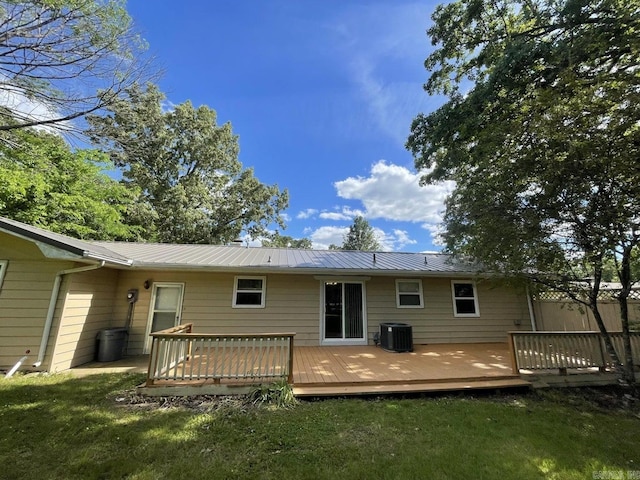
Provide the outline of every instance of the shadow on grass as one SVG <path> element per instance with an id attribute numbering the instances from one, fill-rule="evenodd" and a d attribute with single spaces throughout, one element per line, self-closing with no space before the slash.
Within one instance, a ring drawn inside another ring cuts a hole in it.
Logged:
<path id="1" fill-rule="evenodd" d="M 185 412 L 175 411 L 135 412 L 118 406 L 114 396 L 119 391 L 133 388 L 143 380 L 139 375 L 100 374 L 80 379 L 56 375 L 48 377 L 11 379 L 11 385 L 2 384 L 0 420 L 5 433 L 0 440 L 0 450 L 5 457 L 2 461 L 5 478 L 122 478 L 146 471 L 154 472 L 145 465 L 148 460 L 145 452 L 155 452 L 159 459 L 166 458 L 180 441 L 172 432 L 178 432 L 181 424 L 188 419 Z"/>
<path id="2" fill-rule="evenodd" d="M 12 379 L 0 383 L 0 423 L 4 432 L 0 439 L 1 478 L 81 479 L 222 478 L 437 478 L 441 479 L 550 478 L 593 478 L 593 473 L 605 470 L 626 472 L 640 470 L 639 418 L 630 413 L 606 412 L 581 404 L 564 403 L 561 398 L 544 398 L 534 394 L 476 398 L 466 397 L 347 399 L 305 402 L 290 410 L 267 410 L 219 409 L 205 412 L 176 408 L 148 408 L 116 401 L 142 381 L 142 375 L 102 374 L 79 379 L 63 376 Z"/>

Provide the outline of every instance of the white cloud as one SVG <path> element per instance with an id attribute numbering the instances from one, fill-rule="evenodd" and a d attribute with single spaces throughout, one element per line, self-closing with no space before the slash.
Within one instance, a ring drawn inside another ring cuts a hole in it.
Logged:
<path id="1" fill-rule="evenodd" d="M 410 238 L 408 233 L 404 230 L 394 229 L 393 232 L 396 240 L 395 241 L 399 248 L 409 245 L 417 244 L 417 241 Z"/>
<path id="2" fill-rule="evenodd" d="M 307 219 L 312 217 L 318 213 L 318 209 L 309 208 L 307 209 L 299 212 L 296 217 L 298 219 Z"/>
<path id="3" fill-rule="evenodd" d="M 328 249 L 331 244 L 341 246 L 344 240 L 344 236 L 349 232 L 349 227 L 329 226 L 324 226 L 314 230 L 310 229 L 306 229 L 305 233 L 312 241 L 314 249 Z M 374 227 L 373 230 L 382 251 L 397 251 L 408 245 L 416 244 L 418 242 L 410 238 L 407 232 L 403 230 L 395 229 L 389 233 L 378 227 Z"/>
<path id="4" fill-rule="evenodd" d="M 42 102 L 38 102 L 31 99 L 19 88 L 4 84 L 0 90 L 0 105 L 6 107 L 22 120 L 35 121 L 47 121 L 56 119 L 61 116 L 53 107 Z M 43 125 L 35 127 L 50 133 L 55 133 L 59 131 L 70 130 L 72 126 L 71 122 L 65 121 L 61 121 L 57 123 L 55 128 L 50 125 Z"/>
<path id="5" fill-rule="evenodd" d="M 374 231 L 382 250 L 385 251 L 397 251 L 408 245 L 415 244 L 418 242 L 410 238 L 407 232 L 403 230 L 394 229 L 390 234 L 379 228 L 374 227 Z"/>
<path id="6" fill-rule="evenodd" d="M 340 221 L 347 220 L 351 220 L 352 218 L 350 216 L 340 212 L 329 212 L 323 211 L 319 216 L 319 218 L 326 220 Z"/>
<path id="7" fill-rule="evenodd" d="M 161 108 L 163 113 L 169 113 L 175 111 L 175 108 L 179 105 L 167 99 L 164 99 L 161 103 Z"/>
<path id="8" fill-rule="evenodd" d="M 420 173 L 414 173 L 401 166 L 380 161 L 372 166 L 369 177 L 351 177 L 334 183 L 338 194 L 342 198 L 362 201 L 365 208 L 365 217 L 369 219 L 381 219 L 398 221 L 421 222 L 427 225 L 436 225 L 441 223 L 445 197 L 451 192 L 454 182 L 445 182 L 441 184 L 422 187 L 419 185 Z"/>
<path id="9" fill-rule="evenodd" d="M 298 214 L 297 218 L 309 218 L 316 215 L 319 219 L 335 222 L 353 222 L 354 217 L 359 215 L 365 217 L 368 221 L 379 219 L 391 222 L 408 222 L 419 225 L 431 235 L 434 245 L 444 245 L 441 236 L 441 224 L 445 198 L 453 190 L 454 182 L 446 182 L 436 185 L 420 186 L 419 181 L 422 173 L 415 173 L 402 166 L 379 161 L 373 165 L 367 177 L 349 177 L 334 184 L 339 197 L 346 199 L 360 201 L 365 209 L 359 209 L 344 205 L 335 207 L 331 210 L 308 209 Z M 349 226 L 333 226 L 310 227 L 304 228 L 304 235 L 311 239 L 315 249 L 325 249 L 331 244 L 341 245 Z M 408 231 L 394 225 L 392 231 L 386 231 L 378 226 L 373 226 L 382 250 L 400 250 L 410 245 L 415 245 L 419 242 L 411 237 Z"/>
<path id="10" fill-rule="evenodd" d="M 330 244 L 342 245 L 344 236 L 348 232 L 349 228 L 348 227 L 324 226 L 313 231 L 309 236 L 312 241 L 314 249 L 328 249 Z"/>
<path id="11" fill-rule="evenodd" d="M 430 224 L 426 223 L 422 225 L 422 228 L 426 230 L 430 233 L 433 245 L 443 247 L 445 246 L 445 242 L 443 236 L 444 231 L 442 224 Z"/>
<path id="12" fill-rule="evenodd" d="M 423 63 L 431 48 L 426 32 L 429 25 L 429 18 L 433 5 L 429 2 L 399 3 L 392 2 L 384 4 L 366 4 L 354 6 L 340 13 L 331 29 L 335 36 L 337 53 L 343 56 L 350 81 L 357 89 L 361 100 L 366 106 L 368 118 L 363 121 L 374 126 L 378 131 L 403 145 L 408 135 L 411 121 L 419 112 L 428 110 L 441 100 L 427 96 L 422 87 L 428 75 L 423 67 Z"/>
<path id="13" fill-rule="evenodd" d="M 352 221 L 357 216 L 364 216 L 364 212 L 360 210 L 356 209 L 352 209 L 346 205 L 341 207 L 335 207 L 334 211 L 323 210 L 319 215 L 319 218 L 326 220 L 341 221 Z"/>

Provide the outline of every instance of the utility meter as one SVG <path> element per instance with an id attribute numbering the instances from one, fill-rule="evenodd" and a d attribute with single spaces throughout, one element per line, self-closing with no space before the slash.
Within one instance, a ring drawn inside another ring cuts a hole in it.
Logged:
<path id="1" fill-rule="evenodd" d="M 138 299 L 138 289 L 129 289 L 127 293 L 127 301 L 131 304 L 136 303 Z"/>

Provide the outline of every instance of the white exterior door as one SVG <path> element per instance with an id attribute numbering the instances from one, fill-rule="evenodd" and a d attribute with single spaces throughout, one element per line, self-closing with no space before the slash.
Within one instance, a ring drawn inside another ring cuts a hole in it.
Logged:
<path id="1" fill-rule="evenodd" d="M 184 288 L 184 284 L 178 283 L 154 283 L 153 288 L 146 335 L 145 348 L 146 353 L 150 351 L 151 340 L 149 336 L 150 333 L 171 328 L 180 324 Z"/>

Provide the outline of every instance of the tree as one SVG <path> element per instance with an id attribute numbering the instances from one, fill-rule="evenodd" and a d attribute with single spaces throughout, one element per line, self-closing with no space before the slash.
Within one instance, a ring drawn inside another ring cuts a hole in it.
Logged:
<path id="1" fill-rule="evenodd" d="M 614 257 L 606 257 L 603 262 L 603 267 L 602 280 L 605 282 L 617 282 L 618 280 L 619 261 Z M 630 265 L 632 278 L 636 279 L 640 279 L 640 249 L 634 249 L 630 259 L 631 267 Z"/>
<path id="2" fill-rule="evenodd" d="M 82 239 L 101 240 L 136 240 L 143 227 L 131 224 L 138 217 L 145 217 L 138 209 L 135 192 L 109 177 L 103 170 L 109 167 L 108 158 L 105 154 L 92 150 L 79 150 L 72 153 L 67 144 L 58 136 L 28 129 L 16 131 L 16 138 L 20 143 L 14 148 L 0 143 L 0 215 L 56 232 Z"/>
<path id="3" fill-rule="evenodd" d="M 349 231 L 344 235 L 342 247 L 337 247 L 331 244 L 330 249 L 354 250 L 365 251 L 375 251 L 381 249 L 373 229 L 365 218 L 361 216 L 356 216 L 354 219 L 354 223 L 349 227 Z"/>
<path id="4" fill-rule="evenodd" d="M 262 247 L 286 248 L 305 249 L 312 249 L 312 244 L 311 240 L 307 238 L 295 239 L 293 237 L 280 235 L 278 231 L 275 234 L 268 238 L 262 239 Z"/>
<path id="5" fill-rule="evenodd" d="M 628 381 L 633 381 L 627 301 L 632 286 L 638 279 L 631 266 L 640 238 L 640 71 L 636 65 L 640 54 L 640 3 L 636 0 L 560 0 L 509 1 L 461 0 L 437 8 L 429 34 L 437 47 L 424 63 L 431 73 L 424 89 L 431 94 L 445 94 L 449 101 L 432 113 L 415 118 L 407 144 L 416 159 L 416 167 L 432 169 L 421 181 L 428 183 L 454 179 L 456 187 L 446 202 L 445 238 L 449 251 L 478 260 L 488 269 L 558 290 L 590 308 L 605 338 L 607 349 Z M 622 286 L 618 293 L 625 347 L 624 362 L 617 356 L 598 310 L 598 295 L 606 259 L 615 263 L 616 275 Z"/>
<path id="6" fill-rule="evenodd" d="M 144 89 L 137 85 L 126 90 L 127 98 L 117 99 L 107 109 L 107 116 L 91 115 L 87 117 L 90 127 L 88 134 L 91 139 L 108 150 L 115 165 L 122 168 L 125 183 L 142 189 L 142 200 L 157 214 L 154 222 L 155 240 L 176 243 L 226 243 L 238 237 L 244 230 L 254 239 L 268 234 L 267 226 L 273 223 L 285 228 L 280 213 L 288 204 L 288 191 L 280 192 L 277 186 L 264 185 L 255 178 L 252 169 L 244 169 L 238 159 L 238 137 L 232 133 L 231 123 L 217 126 L 215 111 L 205 105 L 195 109 L 189 101 L 179 105 L 170 111 L 163 111 L 162 104 L 165 97 L 154 85 L 150 84 Z"/>
<path id="7" fill-rule="evenodd" d="M 143 68 L 139 59 L 146 46 L 132 30 L 132 23 L 122 0 L 0 0 L 0 105 L 0 131 L 39 125 L 52 125 L 64 130 L 70 128 L 68 122 L 110 104 L 133 82 L 140 79 Z"/>

